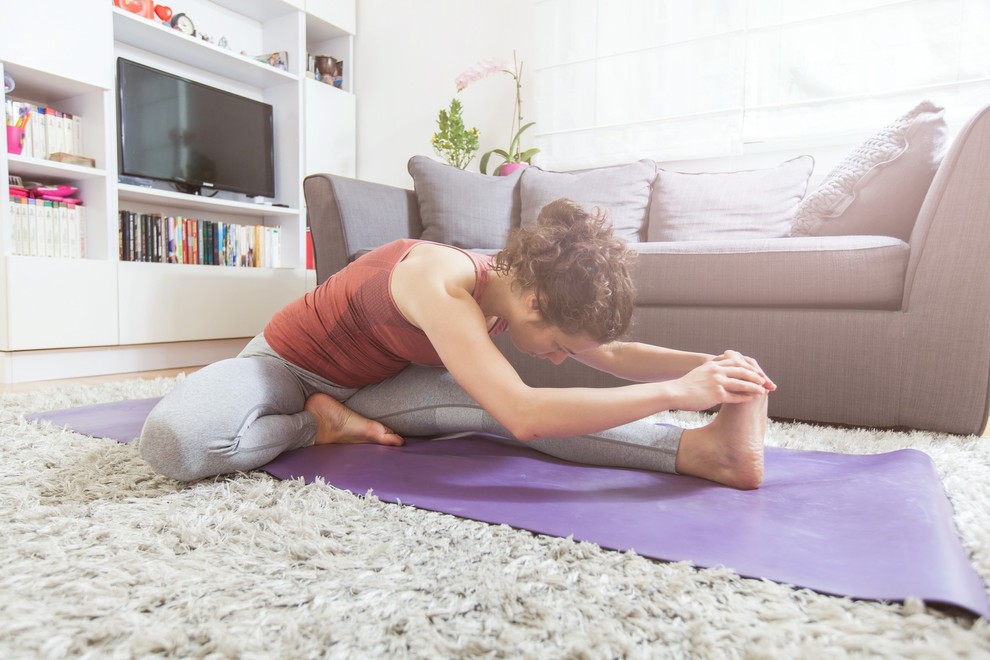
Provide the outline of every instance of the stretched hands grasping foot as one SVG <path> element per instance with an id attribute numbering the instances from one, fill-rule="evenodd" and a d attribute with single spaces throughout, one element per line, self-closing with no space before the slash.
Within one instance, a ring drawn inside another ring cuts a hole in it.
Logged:
<path id="1" fill-rule="evenodd" d="M 694 404 L 691 409 L 701 411 L 721 404 L 721 410 L 711 423 L 702 427 L 685 431 L 678 452 L 676 468 L 678 473 L 697 476 L 739 489 L 758 488 L 762 481 L 764 472 L 764 444 L 767 428 L 767 395 L 777 389 L 776 385 L 765 373 L 755 360 L 730 349 L 691 371 L 682 379 L 688 391 L 688 399 Z"/>
<path id="2" fill-rule="evenodd" d="M 746 403 L 775 390 L 777 386 L 765 373 L 756 360 L 733 350 L 728 350 L 697 367 L 678 380 L 681 390 L 678 408 L 684 410 L 706 410 L 722 404 Z"/>

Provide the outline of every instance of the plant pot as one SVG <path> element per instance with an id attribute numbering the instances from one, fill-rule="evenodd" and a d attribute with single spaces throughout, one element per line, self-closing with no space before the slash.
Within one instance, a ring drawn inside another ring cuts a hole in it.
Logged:
<path id="1" fill-rule="evenodd" d="M 524 162 L 506 162 L 499 167 L 497 171 L 497 175 L 502 176 L 507 176 L 518 170 L 526 168 L 530 165 Z"/>

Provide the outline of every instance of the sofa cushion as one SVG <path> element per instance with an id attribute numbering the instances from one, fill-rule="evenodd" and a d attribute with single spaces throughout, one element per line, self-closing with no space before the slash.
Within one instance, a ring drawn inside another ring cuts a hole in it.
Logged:
<path id="1" fill-rule="evenodd" d="M 656 242 L 639 244 L 633 274 L 637 288 L 636 305 L 760 307 L 777 308 L 900 309 L 910 247 L 895 237 L 843 236 L 717 241 Z"/>
<path id="2" fill-rule="evenodd" d="M 408 169 L 413 179 L 423 227 L 422 239 L 468 248 L 499 248 L 504 246 L 507 234 L 511 228 L 519 225 L 520 210 L 519 193 L 520 172 L 505 177 L 490 176 L 464 171 L 423 156 L 413 156 L 408 163 Z"/>
<path id="3" fill-rule="evenodd" d="M 884 235 L 909 240 L 916 218 L 945 150 L 947 129 L 942 109 L 926 100 L 860 145 L 829 174 L 821 185 L 802 202 L 796 212 L 792 235 Z"/>
<path id="4" fill-rule="evenodd" d="M 597 207 L 607 213 L 612 223 L 615 235 L 629 242 L 641 242 L 646 219 L 651 187 L 656 175 L 656 164 L 648 159 L 629 164 L 572 172 L 547 172 L 531 166 L 523 172 L 521 186 L 521 222 L 523 226 L 535 226 L 540 211 L 548 203 L 560 198 L 568 198 L 580 204 L 589 211 Z"/>
<path id="5" fill-rule="evenodd" d="M 723 240 L 784 237 L 790 234 L 794 213 L 805 194 L 814 164 L 812 156 L 799 156 L 773 168 L 730 172 L 682 173 L 660 169 L 653 190 L 650 206 L 648 241 Z"/>

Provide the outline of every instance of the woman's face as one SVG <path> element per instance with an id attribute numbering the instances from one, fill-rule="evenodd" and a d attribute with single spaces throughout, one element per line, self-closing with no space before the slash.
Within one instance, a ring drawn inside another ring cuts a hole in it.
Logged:
<path id="1" fill-rule="evenodd" d="M 559 365 L 568 357 L 596 348 L 601 344 L 583 335 L 568 335 L 556 327 L 537 321 L 528 320 L 513 324 L 509 323 L 508 332 L 511 340 L 517 349 L 533 357 L 549 360 L 555 364 Z"/>

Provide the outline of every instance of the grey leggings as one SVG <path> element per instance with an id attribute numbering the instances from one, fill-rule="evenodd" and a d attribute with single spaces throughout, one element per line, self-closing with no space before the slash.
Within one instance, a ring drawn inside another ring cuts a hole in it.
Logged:
<path id="1" fill-rule="evenodd" d="M 248 471 L 261 467 L 283 452 L 313 444 L 316 430 L 315 416 L 303 409 L 308 396 L 318 392 L 329 394 L 355 412 L 384 424 L 401 436 L 428 436 L 464 432 L 484 432 L 512 439 L 511 434 L 473 400 L 443 368 L 412 366 L 384 382 L 359 388 L 344 388 L 290 363 L 276 354 L 259 334 L 237 357 L 214 363 L 190 375 L 154 407 L 143 428 L 139 445 L 140 453 L 158 473 L 185 482 L 221 474 Z M 596 434 L 574 438 L 544 439 L 524 443 L 530 448 L 565 460 L 594 465 L 637 468 L 673 473 L 682 428 L 642 420 Z"/>

